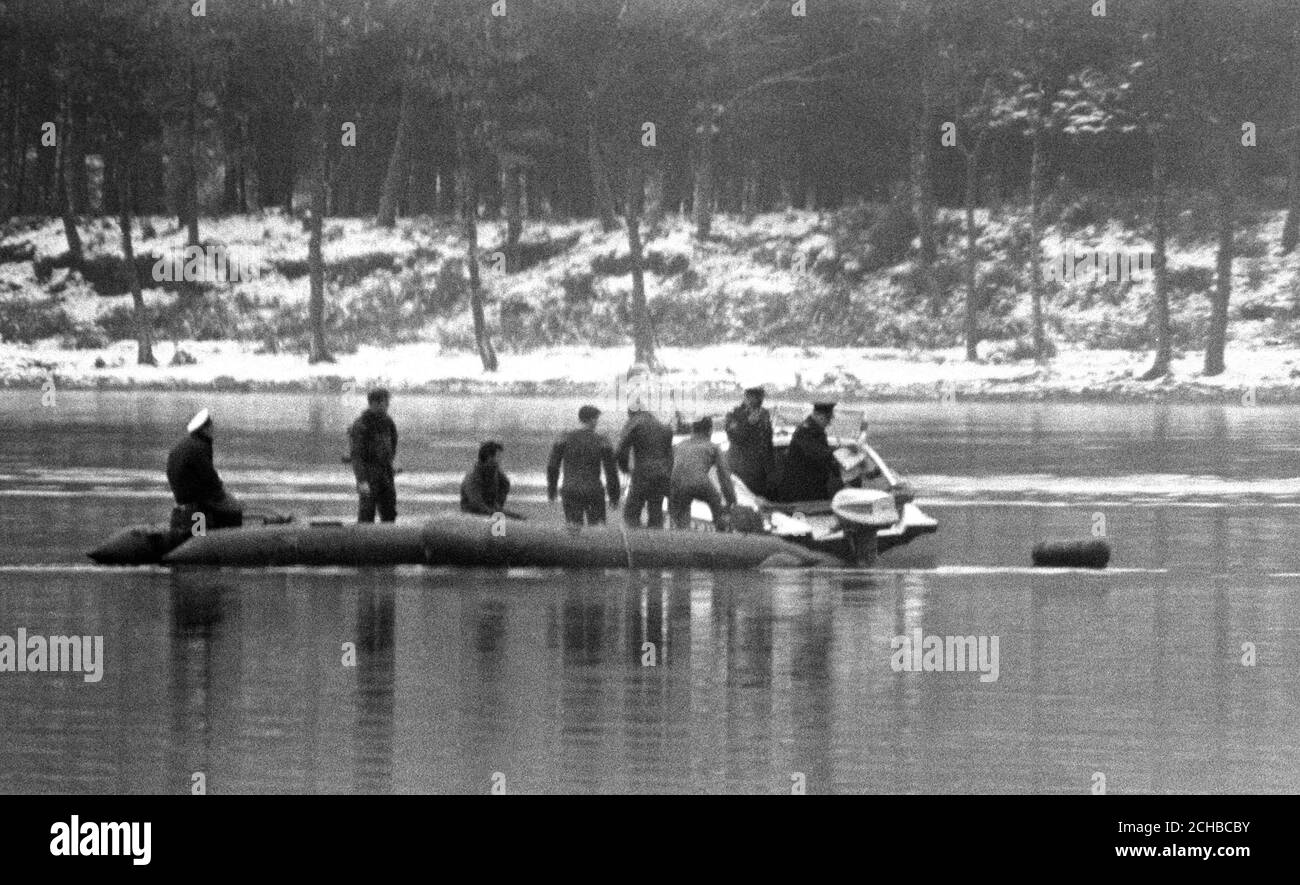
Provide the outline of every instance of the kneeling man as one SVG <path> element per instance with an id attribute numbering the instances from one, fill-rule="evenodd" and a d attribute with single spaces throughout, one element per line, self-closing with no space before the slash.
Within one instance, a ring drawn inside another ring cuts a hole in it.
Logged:
<path id="1" fill-rule="evenodd" d="M 166 470 L 168 482 L 177 505 L 173 513 L 173 527 L 190 531 L 193 524 L 193 513 L 203 513 L 205 530 L 242 526 L 243 506 L 226 491 L 213 463 L 213 421 L 208 409 L 203 409 L 192 418 L 187 427 L 188 435 L 175 445 L 169 453 Z"/>

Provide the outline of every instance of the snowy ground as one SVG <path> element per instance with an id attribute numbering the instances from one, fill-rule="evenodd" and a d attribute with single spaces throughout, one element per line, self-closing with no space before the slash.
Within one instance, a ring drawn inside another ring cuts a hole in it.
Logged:
<path id="1" fill-rule="evenodd" d="M 967 363 L 959 350 L 914 352 L 880 349 L 806 348 L 762 348 L 739 345 L 720 345 L 707 348 L 666 348 L 659 352 L 665 371 L 660 380 L 664 388 L 682 391 L 683 395 L 732 394 L 744 387 L 761 384 L 777 395 L 831 394 L 842 399 L 1157 399 L 1237 402 L 1250 393 L 1258 403 L 1300 402 L 1300 352 L 1280 349 L 1228 351 L 1228 372 L 1213 378 L 1201 377 L 1199 353 L 1176 359 L 1172 376 L 1156 383 L 1135 380 L 1149 364 L 1144 356 L 1124 351 L 1064 351 L 1044 369 L 1027 362 Z M 363 347 L 328 364 L 309 365 L 300 355 L 255 353 L 255 345 L 243 342 L 182 342 L 181 347 L 198 359 L 194 365 L 167 366 L 174 345 L 167 341 L 156 346 L 159 368 L 135 365 L 135 344 L 121 341 L 106 349 L 74 351 L 36 345 L 0 345 L 0 378 L 5 386 L 42 386 L 51 375 L 59 388 L 224 389 L 344 390 L 380 385 L 407 392 L 593 393 L 610 389 L 631 366 L 631 348 L 555 348 L 525 353 L 502 353 L 500 371 L 485 374 L 475 354 L 420 343 L 384 348 Z"/>
<path id="2" fill-rule="evenodd" d="M 1171 377 L 1153 383 L 1136 380 L 1150 363 L 1150 353 L 1107 346 L 1109 338 L 1145 340 L 1150 282 L 1119 288 L 1081 282 L 1055 293 L 1048 307 L 1061 350 L 1045 368 L 1015 357 L 1024 351 L 1013 339 L 981 343 L 981 362 L 968 363 L 961 348 L 768 346 L 752 343 L 758 322 L 779 327 L 783 315 L 841 284 L 850 288 L 848 310 L 882 317 L 894 336 L 933 318 L 907 300 L 907 264 L 857 275 L 858 254 L 816 213 L 794 211 L 760 216 L 749 223 L 720 215 L 711 242 L 696 243 L 686 220 L 671 215 L 646 244 L 647 255 L 689 266 L 690 272 L 647 273 L 650 304 L 673 304 L 679 337 L 700 345 L 660 347 L 665 386 L 729 394 L 754 383 L 784 394 L 824 393 L 856 398 L 1121 398 L 1237 401 L 1250 390 L 1258 402 L 1300 402 L 1300 362 L 1296 259 L 1269 253 L 1281 227 L 1281 213 L 1264 213 L 1243 231 L 1244 254 L 1236 261 L 1228 371 L 1212 379 L 1201 376 L 1202 352 L 1180 349 Z M 224 283 L 208 295 L 231 307 L 232 332 L 223 325 L 214 340 L 178 340 L 159 328 L 154 350 L 159 367 L 136 366 L 133 340 L 73 349 L 67 336 L 26 343 L 0 341 L 0 386 L 39 386 L 52 377 L 59 387 L 342 389 L 380 383 L 405 391 L 583 392 L 606 388 L 633 362 L 624 323 L 614 314 L 630 286 L 629 276 L 592 270 L 628 254 L 623 233 L 605 234 L 591 221 L 527 225 L 526 240 L 577 238 L 572 247 L 516 275 L 485 272 L 489 324 L 496 330 L 501 370 L 485 374 L 473 349 L 470 321 L 462 300 L 444 314 L 429 313 L 424 299 L 436 300 L 449 263 L 464 253 L 457 225 L 428 219 L 404 219 L 391 231 L 358 219 L 328 220 L 324 255 L 331 266 L 360 258 L 361 277 L 327 287 L 329 308 L 358 319 L 392 310 L 385 345 L 363 343 L 328 364 L 308 365 L 299 342 L 276 330 L 305 312 L 307 280 L 287 266 L 304 261 L 306 236 L 298 219 L 272 212 L 204 221 L 201 234 L 252 272 L 250 281 Z M 26 304 L 58 307 L 80 330 L 130 306 L 130 296 L 99 295 L 76 271 L 60 269 L 41 282 L 28 261 L 0 263 L 0 312 Z M 1086 249 L 1140 251 L 1146 243 L 1112 221 L 1067 235 L 1054 227 L 1044 239 L 1044 256 Z M 1006 251 L 1020 219 L 981 213 L 984 274 L 993 288 L 1015 263 Z M 1214 246 L 1190 234 L 1171 249 L 1170 267 L 1195 285 L 1213 276 Z M 172 219 L 145 219 L 136 235 L 137 252 L 170 255 L 184 246 L 184 233 Z M 61 224 L 52 220 L 8 234 L 3 243 L 30 242 L 39 257 L 57 256 L 65 247 Z M 89 255 L 115 254 L 118 244 L 115 224 L 96 219 L 81 228 Z M 525 332 L 550 322 L 561 344 L 513 349 L 506 322 Z M 1207 310 L 1202 291 L 1176 297 L 1174 313 L 1194 325 Z M 1012 275 L 1004 320 L 1021 321 L 1029 308 Z M 175 302 L 175 293 L 146 288 L 146 301 L 156 314 Z M 499 224 L 483 222 L 480 239 L 489 259 L 502 234 Z M 692 338 L 693 310 L 713 324 Z M 572 301 L 575 279 L 591 287 Z M 364 326 L 354 340 L 375 340 Z M 853 335 L 867 346 L 883 342 Z"/>

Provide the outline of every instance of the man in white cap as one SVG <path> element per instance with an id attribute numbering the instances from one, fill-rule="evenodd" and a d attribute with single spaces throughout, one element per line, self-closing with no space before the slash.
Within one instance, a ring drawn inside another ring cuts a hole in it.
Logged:
<path id="1" fill-rule="evenodd" d="M 242 526 L 243 506 L 226 491 L 213 463 L 213 421 L 208 409 L 203 409 L 194 416 L 187 426 L 187 435 L 169 452 L 166 473 L 177 507 L 173 514 L 173 523 L 188 530 L 191 526 L 193 513 L 203 513 L 207 530 Z"/>

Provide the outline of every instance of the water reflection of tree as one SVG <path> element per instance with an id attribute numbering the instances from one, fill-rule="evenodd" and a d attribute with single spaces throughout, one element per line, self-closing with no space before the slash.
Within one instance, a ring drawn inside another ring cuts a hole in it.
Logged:
<path id="1" fill-rule="evenodd" d="M 393 787 L 394 715 L 395 689 L 395 602 L 393 589 L 366 586 L 358 591 L 356 617 L 356 687 L 357 713 L 354 754 L 354 789 L 361 793 L 390 793 Z"/>

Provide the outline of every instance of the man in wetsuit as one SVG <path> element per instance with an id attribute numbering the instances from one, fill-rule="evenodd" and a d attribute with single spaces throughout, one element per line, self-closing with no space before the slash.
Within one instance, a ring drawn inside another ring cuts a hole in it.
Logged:
<path id="1" fill-rule="evenodd" d="M 620 482 L 613 447 L 608 437 L 596 431 L 600 411 L 594 405 L 583 405 L 577 415 L 581 426 L 563 435 L 554 445 L 548 462 L 547 473 L 548 500 L 554 502 L 560 496 L 566 522 L 578 526 L 604 524 L 606 517 L 605 497 L 607 493 L 610 506 L 616 506 L 620 496 Z M 605 477 L 605 487 L 601 483 L 602 467 Z M 560 486 L 561 471 L 564 485 Z"/>
<path id="2" fill-rule="evenodd" d="M 713 423 L 710 417 L 702 417 L 692 424 L 692 436 L 675 448 L 669 500 L 669 510 L 674 528 L 690 529 L 690 506 L 695 499 L 708 503 L 716 529 L 723 532 L 726 527 L 725 512 L 736 504 L 736 496 L 725 458 L 719 446 L 712 442 Z M 710 480 L 710 472 L 715 468 L 722 495 Z"/>
<path id="3" fill-rule="evenodd" d="M 769 487 L 774 471 L 773 427 L 770 412 L 763 407 L 764 391 L 762 386 L 746 389 L 743 402 L 727 415 L 725 427 L 730 445 L 727 454 L 727 462 L 732 474 L 741 480 L 753 494 L 765 497 L 772 491 Z"/>
<path id="4" fill-rule="evenodd" d="M 393 462 L 396 454 L 398 435 L 394 421 L 388 414 L 391 394 L 383 388 L 370 391 L 368 395 L 368 406 L 349 428 L 349 459 L 354 471 L 359 498 L 358 523 L 374 523 L 377 511 L 381 522 L 394 522 L 396 518 L 396 506 Z"/>
<path id="5" fill-rule="evenodd" d="M 208 409 L 203 409 L 192 418 L 187 427 L 187 435 L 173 447 L 169 454 L 166 469 L 167 479 L 177 505 L 172 516 L 173 529 L 189 531 L 197 524 L 192 517 L 197 513 L 202 514 L 204 530 L 242 526 L 243 510 L 241 503 L 227 492 L 214 466 L 213 455 L 213 421 Z"/>
<path id="6" fill-rule="evenodd" d="M 834 403 L 824 402 L 815 404 L 812 412 L 792 435 L 777 491 L 776 500 L 783 502 L 819 501 L 829 499 L 835 490 L 831 488 L 839 479 L 839 464 L 828 441 L 826 430 L 833 418 Z"/>
<path id="7" fill-rule="evenodd" d="M 631 473 L 631 481 L 623 513 L 625 523 L 632 527 L 640 527 L 642 509 L 648 509 L 648 528 L 661 529 L 664 524 L 664 502 L 668 495 L 673 462 L 673 430 L 644 408 L 640 398 L 633 397 L 628 404 L 628 421 L 623 430 L 616 451 L 616 460 L 621 470 Z"/>

